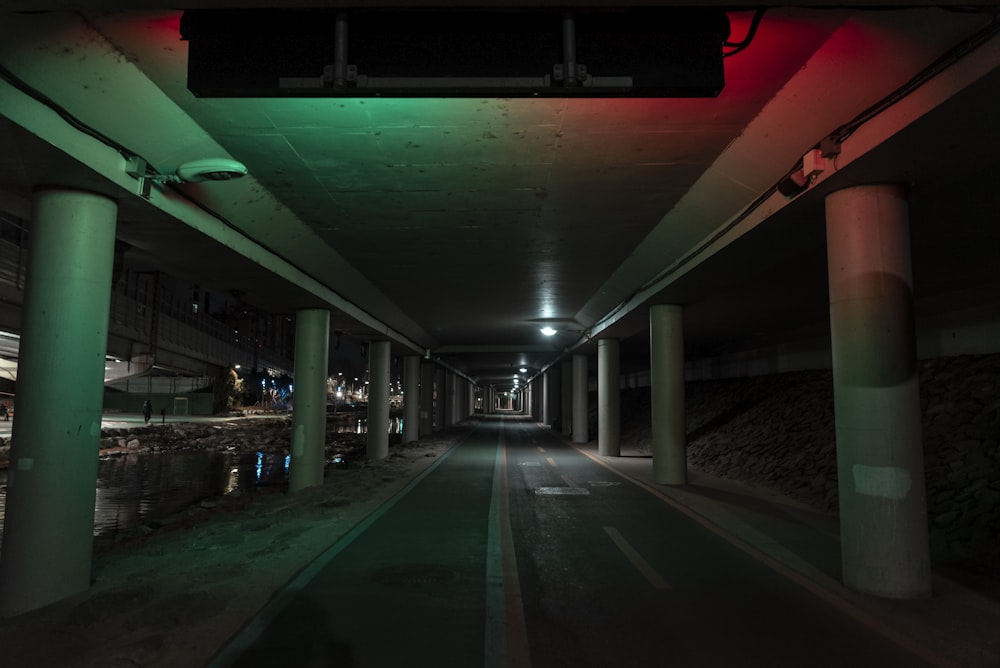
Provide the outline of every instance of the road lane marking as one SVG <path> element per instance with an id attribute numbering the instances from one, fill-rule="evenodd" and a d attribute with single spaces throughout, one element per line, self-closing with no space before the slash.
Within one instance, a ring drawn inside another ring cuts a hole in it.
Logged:
<path id="1" fill-rule="evenodd" d="M 537 450 L 541 453 L 542 453 L 546 452 L 544 448 L 540 446 L 537 446 Z"/>
<path id="2" fill-rule="evenodd" d="M 568 475 L 561 475 L 561 479 L 569 486 L 575 488 L 582 488 L 582 486 L 578 484 L 575 480 Z"/>
<path id="3" fill-rule="evenodd" d="M 613 527 L 604 527 L 605 531 L 616 545 L 624 554 L 640 573 L 647 579 L 654 589 L 666 590 L 672 587 L 622 536 L 618 530 Z"/>
<path id="4" fill-rule="evenodd" d="M 589 495 L 589 490 L 579 487 L 574 487 L 542 487 L 534 488 L 534 493 L 537 495 L 548 496 L 569 496 L 576 495 L 578 496 Z"/>
<path id="5" fill-rule="evenodd" d="M 550 456 L 551 457 L 546 457 L 546 461 L 553 467 L 558 468 L 558 465 L 552 457 Z"/>
<path id="6" fill-rule="evenodd" d="M 501 420 L 493 482 L 488 533 L 486 635 L 484 665 L 488 668 L 530 668 L 531 663 L 523 605 L 510 522 L 509 485 L 507 470 L 507 455 L 504 432 L 504 424 Z"/>
<path id="7" fill-rule="evenodd" d="M 932 665 L 942 668 L 959 668 L 959 664 L 904 632 L 898 630 L 875 615 L 861 608 L 838 592 L 845 585 L 815 570 L 808 575 L 733 532 L 664 493 L 651 484 L 620 471 L 594 454 L 574 445 L 574 449 L 609 471 L 649 493 L 709 531 L 782 576 L 793 582 L 842 613 Z"/>

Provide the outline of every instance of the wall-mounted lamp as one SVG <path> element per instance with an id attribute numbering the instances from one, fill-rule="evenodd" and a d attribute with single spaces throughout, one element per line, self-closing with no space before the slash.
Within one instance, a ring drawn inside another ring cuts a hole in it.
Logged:
<path id="1" fill-rule="evenodd" d="M 139 181 L 136 193 L 146 199 L 150 197 L 152 183 L 194 183 L 208 181 L 224 181 L 236 179 L 247 175 L 248 171 L 247 167 L 238 161 L 222 158 L 214 158 L 191 161 L 180 165 L 173 174 L 161 174 L 149 171 L 149 167 L 145 160 L 137 156 L 132 156 L 126 161 L 125 172 Z"/>
<path id="2" fill-rule="evenodd" d="M 810 183 L 809 180 L 801 169 L 798 169 L 787 176 L 777 184 L 777 190 L 785 197 L 791 199 L 807 189 Z"/>
<path id="3" fill-rule="evenodd" d="M 840 152 L 840 142 L 831 136 L 821 142 L 818 148 L 813 148 L 804 155 L 794 170 L 779 182 L 776 187 L 781 194 L 790 199 L 795 197 L 803 192 L 818 179 L 819 175 L 826 171 L 828 158 L 835 158 Z"/>

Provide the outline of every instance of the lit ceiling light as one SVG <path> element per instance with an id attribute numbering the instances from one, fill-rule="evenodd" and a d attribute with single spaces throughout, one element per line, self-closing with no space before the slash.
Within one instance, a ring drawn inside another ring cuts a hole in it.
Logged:
<path id="1" fill-rule="evenodd" d="M 527 368 L 525 367 L 520 367 L 518 372 L 525 373 L 527 372 Z"/>
<path id="2" fill-rule="evenodd" d="M 551 327 L 547 326 L 540 329 L 541 333 L 546 336 L 553 336 L 558 331 Z"/>

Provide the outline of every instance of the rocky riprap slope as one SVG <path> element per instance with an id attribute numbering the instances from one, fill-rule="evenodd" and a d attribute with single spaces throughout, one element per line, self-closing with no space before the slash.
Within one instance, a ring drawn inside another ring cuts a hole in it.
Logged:
<path id="1" fill-rule="evenodd" d="M 749 378 L 691 382 L 686 385 L 686 404 L 689 466 L 710 474 L 777 491 L 821 511 L 835 513 L 838 504 L 832 375 L 829 371 L 807 371 Z M 932 554 L 938 561 L 953 558 L 969 560 L 989 569 L 1000 569 L 1000 354 L 981 356 L 963 356 L 922 361 L 919 367 L 928 509 Z M 645 388 L 622 393 L 622 441 L 650 447 L 649 390 Z"/>

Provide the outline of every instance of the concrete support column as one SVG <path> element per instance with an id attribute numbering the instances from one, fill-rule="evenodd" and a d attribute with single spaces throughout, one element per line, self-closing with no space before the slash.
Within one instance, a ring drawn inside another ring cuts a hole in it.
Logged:
<path id="1" fill-rule="evenodd" d="M 561 432 L 562 436 L 570 436 L 572 428 L 572 359 L 568 358 L 562 361 L 560 372 L 561 408 L 560 412 Z"/>
<path id="2" fill-rule="evenodd" d="M 324 309 L 302 309 L 296 315 L 294 361 L 294 392 L 291 458 L 289 469 L 289 492 L 296 492 L 309 487 L 324 484 L 324 456 L 326 429 L 326 403 L 329 345 L 329 311 Z"/>
<path id="3" fill-rule="evenodd" d="M 546 377 L 548 381 L 545 400 L 548 407 L 548 420 L 547 424 L 561 432 L 561 393 L 560 388 L 561 384 L 560 369 L 556 366 L 552 366 L 546 373 Z"/>
<path id="4" fill-rule="evenodd" d="M 86 590 L 90 585 L 97 470 L 117 209 L 117 203 L 103 196 L 64 189 L 50 189 L 36 193 L 27 273 L 17 390 L 17 415 L 13 424 L 2 549 L 0 553 L 0 617 L 8 617 L 37 608 Z"/>
<path id="5" fill-rule="evenodd" d="M 598 454 L 604 456 L 620 456 L 620 377 L 619 341 L 615 339 L 599 339 L 598 344 Z"/>
<path id="6" fill-rule="evenodd" d="M 462 412 L 462 408 L 464 404 L 464 396 L 463 387 L 464 379 L 457 374 L 453 373 L 449 375 L 449 395 L 450 417 L 449 425 L 453 425 L 459 423 L 464 417 Z"/>
<path id="7" fill-rule="evenodd" d="M 431 434 L 433 429 L 433 400 L 434 366 L 431 362 L 421 361 L 421 376 L 419 398 L 419 435 L 422 437 Z"/>
<path id="8" fill-rule="evenodd" d="M 929 596 L 931 583 L 914 322 L 907 204 L 901 187 L 882 185 L 856 187 L 833 193 L 826 198 L 826 214 L 836 436 L 838 466 L 843 576 L 847 586 L 876 595 L 901 598 Z"/>
<path id="9" fill-rule="evenodd" d="M 388 455 L 389 429 L 389 402 L 391 355 L 391 345 L 389 341 L 372 341 L 369 346 L 369 394 L 367 428 L 367 460 L 382 460 Z"/>
<path id="10" fill-rule="evenodd" d="M 457 378 L 453 372 L 449 371 L 445 374 L 444 387 L 444 417 L 443 426 L 448 427 L 456 423 L 456 388 Z"/>
<path id="11" fill-rule="evenodd" d="M 407 355 L 404 360 L 404 374 L 403 378 L 404 388 L 404 399 L 403 444 L 419 440 L 420 380 L 421 357 L 417 355 Z"/>
<path id="12" fill-rule="evenodd" d="M 541 406 L 541 421 L 544 426 L 551 426 L 551 388 L 552 382 L 549 370 L 543 372 L 542 379 Z"/>
<path id="13" fill-rule="evenodd" d="M 580 444 L 589 442 L 588 367 L 588 359 L 586 355 L 577 354 L 573 356 L 572 387 L 572 442 Z"/>
<path id="14" fill-rule="evenodd" d="M 656 483 L 675 485 L 687 484 L 685 409 L 683 315 L 682 307 L 673 305 L 657 305 L 650 308 L 651 431 L 653 458 L 653 478 Z"/>
<path id="15" fill-rule="evenodd" d="M 445 383 L 445 369 L 441 367 L 437 367 L 435 371 L 434 410 L 434 420 L 433 431 L 441 431 L 445 425 L 445 404 L 446 400 Z"/>

